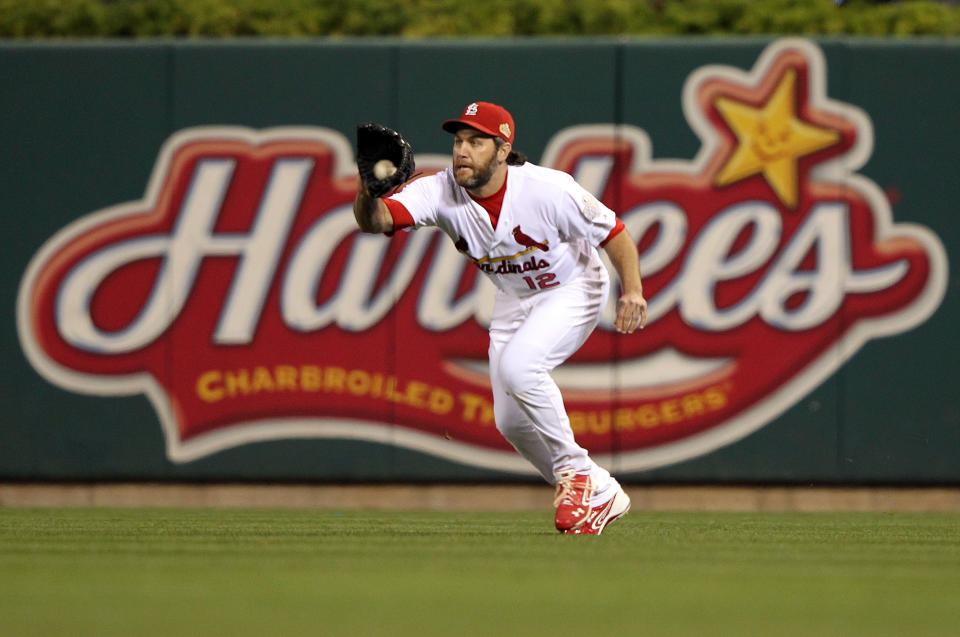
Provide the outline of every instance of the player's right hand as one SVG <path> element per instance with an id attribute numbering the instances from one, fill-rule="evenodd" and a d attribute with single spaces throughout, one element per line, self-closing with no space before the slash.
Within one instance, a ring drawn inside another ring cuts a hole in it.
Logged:
<path id="1" fill-rule="evenodd" d="M 628 334 L 633 333 L 637 328 L 642 329 L 645 327 L 647 319 L 647 302 L 641 292 L 630 291 L 622 294 L 618 301 L 615 325 L 618 332 Z"/>

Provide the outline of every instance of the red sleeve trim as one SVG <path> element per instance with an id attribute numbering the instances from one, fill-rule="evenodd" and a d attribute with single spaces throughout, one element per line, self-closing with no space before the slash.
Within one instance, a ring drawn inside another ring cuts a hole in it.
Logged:
<path id="1" fill-rule="evenodd" d="M 391 199 L 382 199 L 387 206 L 393 220 L 394 226 L 394 231 L 414 226 L 415 222 L 412 216 L 403 204 L 398 201 Z"/>
<path id="2" fill-rule="evenodd" d="M 604 247 L 608 242 L 625 229 L 625 227 L 621 220 L 617 217 L 615 225 L 606 238 L 600 243 L 599 247 Z"/>

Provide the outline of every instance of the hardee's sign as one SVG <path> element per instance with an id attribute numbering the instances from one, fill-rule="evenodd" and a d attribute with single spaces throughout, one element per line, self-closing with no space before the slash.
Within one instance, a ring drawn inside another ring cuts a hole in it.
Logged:
<path id="1" fill-rule="evenodd" d="M 486 372 L 487 332 L 492 290 L 481 271 L 438 231 L 418 231 L 389 239 L 357 233 L 351 209 L 356 180 L 350 144 L 340 133 L 318 128 L 250 129 L 207 127 L 180 131 L 163 146 L 143 199 L 94 212 L 58 232 L 36 254 L 22 279 L 17 310 L 21 345 L 34 367 L 51 382 L 74 391 L 105 395 L 145 393 L 157 411 L 172 461 L 188 461 L 237 444 L 283 437 L 332 437 L 370 440 L 412 448 L 465 463 L 513 471 L 532 471 L 495 431 Z M 636 470 L 671 463 L 710 451 L 765 425 L 820 384 L 869 340 L 917 327 L 936 310 L 946 290 L 947 264 L 943 244 L 925 227 L 895 223 L 888 202 L 876 184 L 855 172 L 872 154 L 873 133 L 866 113 L 826 97 L 826 67 L 820 50 L 806 41 L 784 40 L 769 47 L 750 73 L 723 66 L 704 67 L 688 78 L 683 97 L 684 114 L 703 144 L 694 160 L 654 160 L 646 133 L 630 126 L 577 126 L 557 133 L 540 163 L 569 172 L 619 213 L 639 244 L 650 316 L 646 330 L 628 338 L 612 333 L 613 312 L 574 358 L 556 372 L 577 437 L 599 456 L 616 451 L 619 470 Z"/>

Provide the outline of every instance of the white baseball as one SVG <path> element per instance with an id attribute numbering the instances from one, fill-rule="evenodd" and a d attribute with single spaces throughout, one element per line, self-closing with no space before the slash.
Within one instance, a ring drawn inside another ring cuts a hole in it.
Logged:
<path id="1" fill-rule="evenodd" d="M 374 176 L 378 179 L 382 180 L 396 173 L 397 169 L 395 165 L 388 159 L 383 159 L 376 162 L 373 169 Z"/>

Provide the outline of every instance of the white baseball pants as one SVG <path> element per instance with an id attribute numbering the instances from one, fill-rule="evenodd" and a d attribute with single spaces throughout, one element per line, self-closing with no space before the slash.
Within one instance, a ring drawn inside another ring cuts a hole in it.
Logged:
<path id="1" fill-rule="evenodd" d="M 602 504 L 615 495 L 616 483 L 608 471 L 596 464 L 575 440 L 566 412 L 560 390 L 549 373 L 579 349 L 596 326 L 606 303 L 610 285 L 606 269 L 595 258 L 583 276 L 565 285 L 522 298 L 497 292 L 490 328 L 489 360 L 496 426 L 501 433 L 540 473 L 551 485 L 556 483 L 555 473 L 563 469 L 572 469 L 577 473 L 590 473 L 595 487 L 594 504 Z"/>

